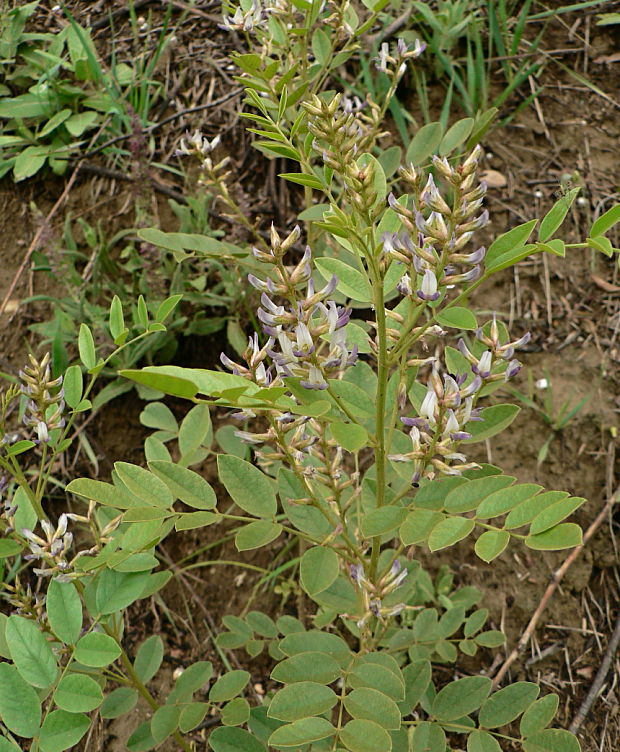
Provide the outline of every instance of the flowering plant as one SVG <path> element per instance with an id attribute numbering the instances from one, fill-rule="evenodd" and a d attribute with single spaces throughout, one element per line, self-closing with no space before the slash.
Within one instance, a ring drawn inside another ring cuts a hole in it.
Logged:
<path id="1" fill-rule="evenodd" d="M 320 256 L 310 244 L 300 248 L 302 229 L 295 226 L 284 239 L 273 227 L 268 248 L 255 248 L 248 282 L 261 293 L 257 316 L 262 330 L 251 335 L 242 362 L 222 354 L 226 372 L 166 366 L 123 372 L 130 379 L 198 403 L 233 408 L 237 437 L 253 448 L 255 464 L 235 455 L 218 454 L 219 479 L 241 513 L 232 516 L 213 507 L 207 522 L 230 518 L 242 523 L 234 538 L 239 552 L 269 545 L 283 535 L 300 537 L 300 587 L 316 604 L 313 629 L 300 622 L 265 622 L 265 614 L 225 619 L 228 630 L 217 639 L 223 647 L 246 647 L 251 656 L 266 643 L 277 664 L 271 677 L 279 686 L 264 704 L 240 714 L 235 728 L 217 728 L 208 739 L 213 750 L 285 748 L 359 752 L 398 749 L 443 751 L 451 735 L 467 735 L 468 750 L 500 749 L 502 740 L 512 740 L 526 749 L 579 749 L 576 739 L 565 730 L 548 728 L 558 702 L 552 695 L 538 699 L 539 686 L 521 681 L 494 692 L 489 676 L 466 676 L 437 689 L 433 681 L 432 662 L 450 662 L 503 642 L 501 632 L 485 629 L 486 609 L 472 611 L 480 596 L 473 588 L 437 591 L 415 557 L 416 546 L 441 551 L 476 533 L 475 553 L 491 563 L 513 539 L 537 550 L 556 550 L 580 544 L 581 528 L 565 520 L 584 500 L 517 480 L 468 456 L 471 444 L 491 437 L 511 424 L 519 408 L 509 404 L 488 404 L 488 395 L 519 372 L 518 349 L 528 342 L 528 334 L 512 340 L 497 316 L 482 324 L 465 301 L 484 280 L 533 252 L 560 250 L 553 236 L 574 197 L 563 197 L 542 222 L 538 242 L 528 244 L 536 219 L 497 237 L 487 249 L 474 243 L 476 233 L 488 224 L 488 212 L 483 208 L 486 186 L 478 177 L 479 146 L 458 161 L 434 156 L 431 168 L 402 167 L 390 193 L 381 164 L 369 153 L 358 153 L 365 132 L 360 117 L 337 94 L 303 101 L 307 115 L 306 164 L 320 158 L 325 167 L 298 173 L 326 197 L 305 235 L 319 237 Z M 148 464 L 153 475 L 189 488 L 172 464 L 154 460 Z M 505 728 L 521 715 L 518 733 Z"/>

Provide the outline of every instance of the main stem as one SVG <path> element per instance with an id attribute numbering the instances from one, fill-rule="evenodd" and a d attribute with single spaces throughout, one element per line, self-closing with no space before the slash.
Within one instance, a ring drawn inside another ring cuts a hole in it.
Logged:
<path id="1" fill-rule="evenodd" d="M 376 402 L 376 417 L 375 421 L 376 433 L 376 442 L 374 451 L 376 471 L 376 496 L 377 508 L 383 507 L 385 500 L 386 466 L 385 425 L 385 412 L 388 378 L 389 374 L 387 352 L 386 320 L 383 281 L 376 260 L 372 259 L 371 266 L 373 271 L 374 303 L 376 319 L 378 352 L 377 354 L 378 364 L 377 376 L 378 380 Z M 380 551 L 380 536 L 374 536 L 372 543 L 372 549 L 369 575 L 371 581 L 374 581 L 377 571 Z"/>

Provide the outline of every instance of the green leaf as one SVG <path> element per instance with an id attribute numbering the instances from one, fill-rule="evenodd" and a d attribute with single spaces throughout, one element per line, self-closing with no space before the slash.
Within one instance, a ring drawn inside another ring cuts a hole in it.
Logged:
<path id="1" fill-rule="evenodd" d="M 47 715 L 42 726 L 39 738 L 39 745 L 41 752 L 62 752 L 77 744 L 89 729 L 90 723 L 88 716 L 78 713 L 70 713 L 63 710 L 55 710 Z"/>
<path id="2" fill-rule="evenodd" d="M 266 752 L 265 746 L 254 736 L 247 731 L 237 727 L 218 727 L 209 735 L 209 744 L 213 752 Z"/>
<path id="3" fill-rule="evenodd" d="M 168 510 L 163 509 L 156 507 L 147 506 L 145 507 L 134 507 L 126 511 L 123 516 L 123 522 L 131 523 L 136 522 L 141 522 L 157 520 L 162 520 L 171 516 L 172 513 Z"/>
<path id="4" fill-rule="evenodd" d="M 5 637 L 14 663 L 21 676 L 32 686 L 45 689 L 51 686 L 56 680 L 58 673 L 56 660 L 49 644 L 36 623 L 21 616 L 12 614 L 9 618 L 6 625 Z"/>
<path id="5" fill-rule="evenodd" d="M 19 182 L 32 176 L 38 172 L 44 165 L 48 156 L 48 151 L 37 147 L 30 146 L 19 153 L 15 160 L 13 168 L 13 174 L 15 182 Z"/>
<path id="6" fill-rule="evenodd" d="M 480 676 L 464 677 L 452 682 L 440 690 L 433 702 L 431 712 L 439 721 L 453 721 L 469 714 L 479 708 L 486 699 L 492 689 L 492 682 L 489 678 Z"/>
<path id="7" fill-rule="evenodd" d="M 586 501 L 583 497 L 571 497 L 559 501 L 551 505 L 542 511 L 535 517 L 530 526 L 529 535 L 536 535 L 545 531 L 553 527 L 568 517 Z"/>
<path id="8" fill-rule="evenodd" d="M 566 194 L 562 195 L 542 220 L 538 232 L 539 241 L 543 243 L 548 241 L 563 222 L 571 206 L 581 189 L 578 187 L 569 190 Z"/>
<path id="9" fill-rule="evenodd" d="M 497 630 L 489 630 L 479 634 L 474 638 L 476 643 L 484 647 L 495 648 L 500 646 L 505 643 L 506 639 L 504 634 Z"/>
<path id="10" fill-rule="evenodd" d="M 273 517 L 278 509 L 273 485 L 266 475 L 248 462 L 232 455 L 218 455 L 217 459 L 219 478 L 232 498 L 239 507 L 250 514 L 260 517 Z"/>
<path id="11" fill-rule="evenodd" d="M 431 551 L 436 551 L 453 545 L 468 536 L 475 526 L 475 520 L 462 517 L 449 517 L 436 525 L 431 532 L 428 539 L 428 546 Z"/>
<path id="12" fill-rule="evenodd" d="M 444 519 L 444 515 L 440 512 L 427 509 L 416 509 L 408 514 L 405 520 L 400 527 L 399 534 L 403 545 L 407 546 L 426 541 L 432 530 Z"/>
<path id="13" fill-rule="evenodd" d="M 441 142 L 444 134 L 444 129 L 440 122 L 431 122 L 420 128 L 408 146 L 405 159 L 405 163 L 417 166 L 421 164 L 435 153 Z"/>
<path id="14" fill-rule="evenodd" d="M 182 456 L 187 458 L 192 457 L 201 446 L 209 441 L 208 437 L 212 434 L 212 430 L 209 406 L 204 404 L 199 404 L 192 408 L 182 421 L 178 435 L 179 447 Z"/>
<path id="15" fill-rule="evenodd" d="M 444 505 L 444 501 L 448 493 L 458 487 L 467 484 L 467 479 L 464 477 L 450 477 L 448 478 L 440 478 L 427 483 L 418 490 L 414 498 L 413 502 L 416 508 L 424 508 L 436 510 L 442 509 Z"/>
<path id="16" fill-rule="evenodd" d="M 377 690 L 397 702 L 402 702 L 405 697 L 405 677 L 395 661 L 391 663 L 391 656 L 385 653 L 370 653 L 359 656 L 353 669 L 347 676 L 347 684 L 354 689 L 366 687 Z"/>
<path id="17" fill-rule="evenodd" d="M 315 266 L 327 282 L 335 275 L 338 277 L 338 285 L 337 289 L 349 298 L 359 302 L 368 303 L 372 301 L 372 293 L 369 282 L 365 275 L 358 270 L 346 263 L 338 259 L 326 257 L 322 257 L 315 260 Z"/>
<path id="18" fill-rule="evenodd" d="M 221 711 L 221 715 L 222 723 L 227 726 L 237 726 L 247 722 L 250 715 L 250 706 L 246 699 L 237 697 L 226 704 Z"/>
<path id="19" fill-rule="evenodd" d="M 568 731 L 561 729 L 545 729 L 530 736 L 522 743 L 524 752 L 581 752 L 580 744 L 575 736 Z"/>
<path id="20" fill-rule="evenodd" d="M 146 469 L 130 463 L 122 462 L 115 462 L 114 467 L 121 481 L 135 496 L 144 501 L 147 505 L 165 509 L 171 508 L 174 500 L 173 496 L 168 487 L 162 480 Z"/>
<path id="21" fill-rule="evenodd" d="M 210 707 L 209 703 L 201 702 L 193 702 L 184 706 L 181 711 L 178 724 L 179 729 L 182 733 L 186 733 L 192 730 L 202 722 Z"/>
<path id="22" fill-rule="evenodd" d="M 614 252 L 614 248 L 611 242 L 607 237 L 603 236 L 599 236 L 598 238 L 587 238 L 586 241 L 589 246 L 597 250 L 605 255 L 610 258 L 612 257 Z"/>
<path id="23" fill-rule="evenodd" d="M 472 434 L 471 438 L 461 442 L 467 444 L 478 442 L 494 436 L 504 430 L 513 422 L 520 410 L 517 405 L 507 404 L 500 404 L 484 408 L 481 413 L 482 421 L 467 424 L 467 430 Z"/>
<path id="24" fill-rule="evenodd" d="M 332 46 L 329 37 L 326 32 L 319 28 L 312 34 L 312 51 L 318 63 L 326 67 L 329 64 L 332 53 Z"/>
<path id="25" fill-rule="evenodd" d="M 520 724 L 520 734 L 526 738 L 542 730 L 552 721 L 556 714 L 559 702 L 559 696 L 552 693 L 541 698 L 535 702 L 526 710 L 521 719 Z"/>
<path id="26" fill-rule="evenodd" d="M 492 735 L 485 731 L 479 730 L 475 730 L 468 736 L 467 745 L 467 752 L 502 752 L 500 745 Z"/>
<path id="27" fill-rule="evenodd" d="M 240 694 L 247 684 L 250 678 L 250 674 L 246 671 L 240 670 L 234 670 L 222 675 L 212 686 L 209 693 L 209 699 L 213 702 L 221 702 L 230 700 Z"/>
<path id="28" fill-rule="evenodd" d="M 370 720 L 388 730 L 398 730 L 401 725 L 401 715 L 398 707 L 394 701 L 376 689 L 368 688 L 358 688 L 347 694 L 344 701 L 344 706 L 352 718 Z"/>
<path id="29" fill-rule="evenodd" d="M 620 204 L 616 204 L 597 219 L 593 224 L 589 234 L 590 238 L 596 238 L 603 235 L 617 223 L 620 222 Z"/>
<path id="30" fill-rule="evenodd" d="M 413 749 L 417 752 L 445 752 L 446 748 L 446 735 L 443 729 L 436 723 L 431 723 L 427 720 L 417 725 L 413 734 Z"/>
<path id="31" fill-rule="evenodd" d="M 524 543 L 530 548 L 536 550 L 560 550 L 577 546 L 582 543 L 582 531 L 578 524 L 572 523 L 563 523 L 536 535 L 528 535 Z"/>
<path id="32" fill-rule="evenodd" d="M 453 124 L 446 133 L 440 144 L 438 152 L 440 156 L 445 156 L 467 141 L 473 129 L 475 122 L 473 118 L 464 118 Z"/>
<path id="33" fill-rule="evenodd" d="M 341 666 L 347 664 L 351 657 L 351 651 L 343 639 L 336 635 L 316 630 L 302 631 L 298 630 L 287 635 L 279 644 L 279 648 L 284 654 L 291 656 L 310 651 L 322 652 L 331 655 Z M 283 631 L 281 625 L 279 631 Z M 277 624 L 280 625 L 280 619 Z"/>
<path id="34" fill-rule="evenodd" d="M 153 366 L 151 370 L 145 369 L 138 370 L 128 369 L 122 370 L 118 373 L 123 377 L 127 378 L 134 382 L 163 392 L 170 395 L 188 399 L 192 399 L 197 394 L 198 388 L 189 380 L 176 375 L 154 370 Z"/>
<path id="35" fill-rule="evenodd" d="M 197 511 L 199 512 L 184 513 L 177 516 L 175 523 L 175 528 L 177 531 L 190 530 L 208 526 L 217 522 L 222 519 L 219 515 L 208 511 Z"/>
<path id="36" fill-rule="evenodd" d="M 151 461 L 148 468 L 166 484 L 173 495 L 188 505 L 196 509 L 207 510 L 215 508 L 217 499 L 213 489 L 207 481 L 199 474 L 189 469 L 168 461 Z"/>
<path id="37" fill-rule="evenodd" d="M 347 405 L 351 411 L 358 414 L 365 419 L 374 415 L 374 404 L 369 398 L 367 392 L 352 382 L 341 380 L 329 379 L 329 384 L 331 391 L 335 392 Z"/>
<path id="38" fill-rule="evenodd" d="M 48 100 L 40 96 L 40 94 L 28 93 L 14 98 L 7 98 L 3 97 L 0 101 L 0 118 L 18 119 L 31 118 L 50 117 L 52 113 L 52 108 Z"/>
<path id="39" fill-rule="evenodd" d="M 162 639 L 157 635 L 152 635 L 143 642 L 138 649 L 134 663 L 134 668 L 141 681 L 145 684 L 149 682 L 157 672 L 163 660 L 164 652 L 164 645 Z"/>
<path id="40" fill-rule="evenodd" d="M 391 752 L 392 746 L 392 741 L 390 736 L 387 731 L 377 724 L 372 721 L 363 719 L 355 719 L 348 722 L 341 731 L 339 737 L 341 742 L 352 752 Z"/>
<path id="41" fill-rule="evenodd" d="M 303 173 L 282 173 L 277 176 L 291 182 L 312 188 L 318 190 L 324 190 L 324 187 L 322 183 L 316 176 Z"/>
<path id="42" fill-rule="evenodd" d="M 116 718 L 130 711 L 136 705 L 139 696 L 137 690 L 127 687 L 121 687 L 112 691 L 105 699 L 100 709 L 101 718 L 110 719 Z"/>
<path id="43" fill-rule="evenodd" d="M 96 632 L 91 632 L 80 639 L 77 644 L 74 656 L 76 660 L 85 665 L 98 668 L 107 666 L 115 661 L 121 655 L 121 649 L 113 638 L 105 634 Z"/>
<path id="44" fill-rule="evenodd" d="M 78 138 L 88 129 L 95 125 L 99 117 L 98 113 L 91 110 L 73 114 L 73 115 L 64 122 L 64 125 L 71 135 Z"/>
<path id="45" fill-rule="evenodd" d="M 301 653 L 285 659 L 276 665 L 271 674 L 272 679 L 279 682 L 289 684 L 304 681 L 309 681 L 321 684 L 329 684 L 339 677 L 341 673 L 339 665 L 333 657 L 327 654 L 314 651 Z"/>
<path id="46" fill-rule="evenodd" d="M 534 484 L 520 484 L 495 491 L 482 500 L 476 511 L 476 516 L 481 519 L 490 519 L 504 514 L 525 500 L 533 496 L 541 490 L 541 486 Z"/>
<path id="47" fill-rule="evenodd" d="M 520 715 L 537 699 L 540 689 L 538 685 L 531 682 L 520 681 L 501 689 L 493 694 L 485 701 L 480 710 L 479 717 L 479 724 L 486 728 L 496 728 L 510 723 Z"/>
<path id="48" fill-rule="evenodd" d="M 278 636 L 278 630 L 273 620 L 267 615 L 258 611 L 251 611 L 246 615 L 245 620 L 251 629 L 257 634 L 263 637 L 274 638 Z"/>
<path id="49" fill-rule="evenodd" d="M 151 735 L 157 744 L 161 743 L 175 732 L 177 728 L 181 710 L 178 706 L 166 704 L 158 708 L 153 715 L 150 725 Z"/>
<path id="50" fill-rule="evenodd" d="M 364 515 L 361 520 L 361 530 L 363 535 L 368 538 L 375 536 L 382 535 L 391 531 L 400 526 L 404 521 L 407 515 L 407 510 L 401 507 L 395 506 L 382 506 L 384 507 L 372 510 Z"/>
<path id="51" fill-rule="evenodd" d="M 309 718 L 304 718 L 289 724 L 284 725 L 276 729 L 269 738 L 268 744 L 277 748 L 300 747 L 304 745 L 319 741 L 334 735 L 337 731 L 332 724 L 324 718 L 320 717 L 313 717 Z"/>
<path id="52" fill-rule="evenodd" d="M 136 728 L 130 736 L 126 743 L 127 752 L 145 752 L 156 746 L 156 742 L 152 735 L 150 721 L 145 721 Z"/>
<path id="53" fill-rule="evenodd" d="M 120 509 L 127 509 L 137 505 L 134 500 L 111 484 L 100 481 L 84 478 L 80 478 L 70 482 L 66 488 L 66 491 L 95 501 L 106 506 L 111 506 Z"/>
<path id="54" fill-rule="evenodd" d="M 149 402 L 140 415 L 140 421 L 144 426 L 176 434 L 178 431 L 178 425 L 173 413 L 168 406 L 161 402 Z"/>
<path id="55" fill-rule="evenodd" d="M 508 544 L 511 535 L 506 531 L 500 530 L 495 531 L 487 530 L 477 540 L 475 544 L 475 552 L 479 558 L 488 563 L 494 559 L 502 553 Z"/>
<path id="56" fill-rule="evenodd" d="M 488 269 L 494 266 L 493 262 L 503 255 L 515 249 L 525 245 L 533 230 L 538 221 L 536 218 L 526 223 L 520 225 L 501 235 L 496 238 L 488 249 L 485 258 L 485 264 Z"/>
<path id="57" fill-rule="evenodd" d="M 541 512 L 548 507 L 560 500 L 568 497 L 569 493 L 558 491 L 549 491 L 530 498 L 522 502 L 509 513 L 504 523 L 504 527 L 507 529 L 517 528 L 529 523 Z"/>
<path id="58" fill-rule="evenodd" d="M 127 331 L 125 324 L 121 300 L 117 295 L 115 295 L 110 306 L 109 317 L 109 327 L 112 338 L 114 342 Z"/>
<path id="59" fill-rule="evenodd" d="M 58 707 L 71 713 L 85 712 L 89 712 L 100 706 L 103 701 L 103 695 L 101 687 L 92 677 L 79 674 L 66 674 L 60 681 L 54 693 L 54 700 Z"/>
<path id="60" fill-rule="evenodd" d="M 339 446 L 348 451 L 353 453 L 358 451 L 366 446 L 368 442 L 368 433 L 364 427 L 353 423 L 337 422 L 332 422 L 329 427 L 333 439 L 337 442 Z"/>
<path id="61" fill-rule="evenodd" d="M 464 635 L 467 639 L 478 632 L 484 625 L 488 617 L 488 609 L 484 608 L 476 611 L 471 614 L 464 623 L 463 630 Z"/>
<path id="62" fill-rule="evenodd" d="M 14 744 L 4 737 L 0 737 L 0 752 L 21 752 L 20 748 L 15 744 Z"/>
<path id="63" fill-rule="evenodd" d="M 211 661 L 199 661 L 186 668 L 176 680 L 175 688 L 169 699 L 172 702 L 172 695 L 175 694 L 175 702 L 177 698 L 182 701 L 186 701 L 191 698 L 192 694 L 202 688 L 205 684 L 209 682 L 213 672 L 213 667 Z"/>
<path id="64" fill-rule="evenodd" d="M 463 330 L 474 330 L 478 328 L 478 324 L 474 315 L 469 309 L 455 306 L 451 306 L 435 314 L 435 319 L 440 325 Z"/>
<path id="65" fill-rule="evenodd" d="M 114 613 L 123 609 L 140 598 L 148 578 L 148 572 L 123 572 L 106 569 L 101 572 L 98 578 L 96 592 L 96 608 L 99 613 L 105 615 Z"/>
<path id="66" fill-rule="evenodd" d="M 271 522 L 266 520 L 258 520 L 240 528 L 235 537 L 235 545 L 238 551 L 243 551 L 258 548 L 267 545 L 277 538 L 283 530 L 280 524 Z M 223 456 L 219 454 L 218 459 Z"/>
<path id="67" fill-rule="evenodd" d="M 0 662 L 0 717 L 7 728 L 12 732 L 24 738 L 32 738 L 38 731 L 41 720 L 41 704 L 36 692 L 20 675 L 15 667 L 5 662 Z"/>
<path id="68" fill-rule="evenodd" d="M 23 549 L 21 544 L 14 540 L 10 539 L 2 539 L 0 542 L 0 559 L 6 558 L 11 556 L 15 556 L 22 552 Z"/>
<path id="69" fill-rule="evenodd" d="M 289 722 L 325 713 L 335 705 L 338 699 L 333 690 L 319 683 L 308 681 L 303 681 L 288 685 L 277 691 L 269 706 L 268 717 Z"/>
<path id="70" fill-rule="evenodd" d="M 97 363 L 95 346 L 93 336 L 90 329 L 86 324 L 82 323 L 80 326 L 78 338 L 78 346 L 80 358 L 86 369 L 89 370 L 95 367 Z"/>
<path id="71" fill-rule="evenodd" d="M 320 546 L 314 546 L 306 551 L 300 561 L 300 576 L 301 584 L 306 593 L 311 597 L 327 589 L 337 579 L 340 569 L 338 555 L 332 549 Z"/>
<path id="72" fill-rule="evenodd" d="M 66 371 L 64 375 L 63 382 L 64 395 L 66 403 L 72 408 L 76 408 L 82 399 L 83 387 L 83 379 L 81 367 L 78 365 L 71 365 Z"/>
<path id="73" fill-rule="evenodd" d="M 177 306 L 180 301 L 182 300 L 183 296 L 181 293 L 167 297 L 158 307 L 155 316 L 155 321 L 159 323 L 164 323 Z"/>

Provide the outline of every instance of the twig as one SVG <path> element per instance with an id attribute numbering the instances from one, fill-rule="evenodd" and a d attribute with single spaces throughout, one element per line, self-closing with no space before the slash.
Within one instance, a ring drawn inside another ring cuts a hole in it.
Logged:
<path id="1" fill-rule="evenodd" d="M 539 604 L 517 645 L 506 659 L 497 672 L 493 680 L 495 688 L 499 685 L 509 668 L 525 649 L 529 642 L 544 611 L 566 573 L 578 557 L 581 552 L 606 518 L 615 503 L 620 491 L 620 487 L 609 498 L 599 514 L 584 534 L 582 543 L 573 549 L 562 565 L 552 574 L 551 580 Z"/>
<path id="2" fill-rule="evenodd" d="M 612 635 L 610 639 L 601 664 L 593 682 L 587 694 L 576 713 L 569 727 L 570 733 L 576 733 L 584 721 L 589 710 L 599 694 L 604 681 L 608 673 L 615 653 L 620 643 L 620 612 L 619 612 Z"/>
<path id="3" fill-rule="evenodd" d="M 380 44 L 385 40 L 390 38 L 400 30 L 408 21 L 413 11 L 413 4 L 411 4 L 405 11 L 390 24 L 382 30 L 377 33 L 371 40 L 373 43 Z"/>
<path id="4" fill-rule="evenodd" d="M 149 135 L 168 123 L 185 115 L 205 110 L 226 102 L 242 93 L 243 89 L 241 87 L 228 92 L 219 98 L 203 104 L 181 110 L 173 114 L 142 130 L 142 135 Z M 89 158 L 99 153 L 110 146 L 133 137 L 134 133 L 127 133 L 115 137 L 107 141 L 82 155 L 82 159 Z"/>
<path id="5" fill-rule="evenodd" d="M 133 182 L 135 178 L 121 171 L 97 165 L 82 163 L 79 168 L 80 172 L 102 177 L 129 182 Z M 187 200 L 185 196 L 173 188 L 162 184 L 151 178 L 151 183 L 154 190 L 159 193 L 175 200 L 180 203 L 186 204 Z"/>
<path id="6" fill-rule="evenodd" d="M 16 273 L 0 306 L 0 316 L 3 315 L 9 302 L 22 275 L 29 263 L 34 250 L 37 248 L 43 234 L 49 223 L 67 197 L 78 175 L 80 167 L 80 163 L 78 162 L 62 193 L 55 203 L 50 211 L 40 225 Z"/>

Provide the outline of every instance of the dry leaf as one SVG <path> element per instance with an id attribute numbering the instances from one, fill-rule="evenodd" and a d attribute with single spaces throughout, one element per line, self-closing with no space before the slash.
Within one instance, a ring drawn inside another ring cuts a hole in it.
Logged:
<path id="1" fill-rule="evenodd" d="M 488 169 L 481 173 L 481 179 L 484 180 L 489 188 L 501 188 L 507 186 L 507 180 L 505 176 L 498 171 L 492 169 Z"/>
<path id="2" fill-rule="evenodd" d="M 608 55 L 600 56 L 594 59 L 593 63 L 602 64 L 609 64 L 613 63 L 620 62 L 620 52 L 619 52 Z"/>
<path id="3" fill-rule="evenodd" d="M 620 286 L 615 285 L 597 276 L 592 274 L 591 277 L 592 281 L 600 288 L 605 291 L 611 293 L 620 292 Z"/>

